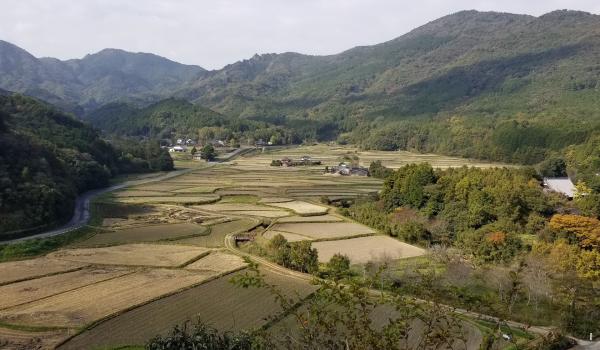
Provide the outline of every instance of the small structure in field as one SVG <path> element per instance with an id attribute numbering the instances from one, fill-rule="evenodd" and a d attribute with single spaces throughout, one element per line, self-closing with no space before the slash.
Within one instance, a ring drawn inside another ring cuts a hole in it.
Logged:
<path id="1" fill-rule="evenodd" d="M 278 160 L 272 160 L 271 165 L 272 166 L 281 166 L 285 167 L 302 166 L 310 166 L 321 165 L 321 161 L 317 160 L 312 160 L 312 158 L 308 156 L 304 156 L 299 159 L 294 160 L 288 157 L 283 157 L 282 159 Z"/>
<path id="2" fill-rule="evenodd" d="M 357 166 L 353 166 L 346 163 L 341 163 L 337 166 L 325 167 L 325 173 L 332 174 L 337 174 L 345 176 L 370 176 L 368 168 Z"/>
<path id="3" fill-rule="evenodd" d="M 543 181 L 544 188 L 549 191 L 560 193 L 566 196 L 567 198 L 572 199 L 575 194 L 575 186 L 569 177 L 564 178 L 544 178 Z"/>
<path id="4" fill-rule="evenodd" d="M 175 146 L 171 148 L 170 147 L 169 152 L 186 152 L 187 150 L 187 148 L 182 146 Z"/>

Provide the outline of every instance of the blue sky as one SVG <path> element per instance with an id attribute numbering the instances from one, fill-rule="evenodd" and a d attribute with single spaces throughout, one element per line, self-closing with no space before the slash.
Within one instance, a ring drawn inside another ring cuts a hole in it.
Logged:
<path id="1" fill-rule="evenodd" d="M 537 16 L 558 9 L 574 9 L 600 14 L 600 1 L 596 0 L 425 0 L 415 1 L 393 0 L 140 0 L 0 0 L 0 39 L 12 42 L 39 57 L 48 56 L 62 59 L 79 58 L 107 47 L 137 52 L 152 52 L 179 62 L 199 65 L 208 69 L 215 69 L 259 53 L 265 53 L 293 51 L 308 54 L 334 54 L 355 46 L 375 44 L 398 37 L 414 28 L 447 14 L 470 9 L 528 14 Z"/>

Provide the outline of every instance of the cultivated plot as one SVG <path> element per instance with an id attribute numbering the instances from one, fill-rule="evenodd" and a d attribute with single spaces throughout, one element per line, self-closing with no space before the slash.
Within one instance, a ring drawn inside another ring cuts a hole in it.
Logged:
<path id="1" fill-rule="evenodd" d="M 280 231 L 273 230 L 269 230 L 265 232 L 264 232 L 262 236 L 267 239 L 271 240 L 272 239 L 276 236 L 278 235 L 282 235 L 288 242 L 295 242 L 309 240 L 314 240 L 310 237 L 301 235 L 293 233 Z"/>
<path id="2" fill-rule="evenodd" d="M 420 256 L 426 253 L 424 249 L 402 242 L 388 236 L 370 236 L 334 241 L 330 241 L 316 242 L 311 245 L 318 250 L 319 262 L 328 262 L 334 254 L 339 253 L 348 256 L 353 264 L 362 264 L 371 261 L 390 260 Z"/>
<path id="3" fill-rule="evenodd" d="M 209 279 L 214 274 L 209 272 L 166 269 L 148 269 L 91 285 L 19 306 L 14 307 L 0 311 L 0 322 L 16 325 L 66 327 L 81 327 L 94 321 L 157 298 Z"/>
<path id="4" fill-rule="evenodd" d="M 212 271 L 218 274 L 224 273 L 241 269 L 246 267 L 247 263 L 239 256 L 218 251 L 212 251 L 209 255 L 198 260 L 186 266 L 185 269 L 189 270 Z"/>
<path id="5" fill-rule="evenodd" d="M 208 234 L 209 230 L 207 227 L 195 224 L 182 223 L 184 224 L 168 224 L 145 226 L 119 230 L 112 232 L 105 232 L 99 233 L 82 242 L 77 243 L 75 246 L 80 247 L 89 247 L 144 242 L 150 242 L 164 240 L 170 240 L 187 237 Z"/>
<path id="6" fill-rule="evenodd" d="M 301 201 L 292 201 L 288 202 L 269 203 L 270 206 L 284 208 L 292 210 L 297 214 L 302 216 L 323 215 L 327 213 L 328 209 L 327 207 Z"/>
<path id="7" fill-rule="evenodd" d="M 205 204 L 214 202 L 219 200 L 219 196 L 215 195 L 206 195 L 202 196 L 168 196 L 134 197 L 117 198 L 119 202 L 132 204 L 147 203 L 155 203 L 178 204 Z"/>
<path id="8" fill-rule="evenodd" d="M 76 270 L 88 265 L 85 263 L 59 260 L 43 257 L 34 259 L 10 262 L 0 263 L 0 285 L 10 283 L 16 281 L 24 280 L 57 273 Z"/>
<path id="9" fill-rule="evenodd" d="M 48 276 L 30 280 L 0 286 L 0 309 L 27 303 L 88 285 L 124 275 L 133 272 L 128 269 L 117 267 L 100 268 L 85 268 L 80 270 Z"/>
<path id="10" fill-rule="evenodd" d="M 120 265 L 141 266 L 173 267 L 182 265 L 208 252 L 208 248 L 180 245 L 154 244 L 129 244 L 125 245 L 97 248 L 64 249 L 50 254 L 47 256 L 57 259 L 82 263 Z"/>
<path id="11" fill-rule="evenodd" d="M 159 334 L 167 334 L 175 325 L 190 321 L 194 321 L 198 318 L 222 331 L 237 331 L 259 327 L 265 323 L 268 316 L 276 314 L 282 310 L 269 291 L 261 288 L 238 288 L 230 282 L 231 276 L 226 276 L 184 291 L 152 302 L 112 318 L 73 338 L 58 349 L 110 348 L 134 344 L 144 344 L 151 338 Z M 314 290 L 314 286 L 307 282 L 272 273 L 268 271 L 262 271 L 268 283 L 275 284 L 288 296 L 298 295 L 304 297 Z"/>
<path id="12" fill-rule="evenodd" d="M 176 243 L 190 245 L 214 248 L 223 247 L 225 238 L 228 234 L 239 233 L 248 231 L 256 227 L 259 223 L 257 220 L 248 218 L 249 219 L 244 219 L 232 221 L 216 224 L 211 226 L 211 230 L 209 235 L 190 238 L 188 238 L 176 241 Z"/>
<path id="13" fill-rule="evenodd" d="M 338 216 L 330 215 L 321 215 L 319 216 L 291 216 L 283 218 L 277 220 L 278 223 L 291 223 L 314 222 L 320 222 L 324 223 L 329 222 L 340 222 L 344 220 Z"/>
<path id="14" fill-rule="evenodd" d="M 375 233 L 375 231 L 368 227 L 360 224 L 347 222 L 322 223 L 308 222 L 304 222 L 302 223 L 278 223 L 272 226 L 273 230 L 293 233 L 311 238 L 316 240 L 323 239 L 331 239 L 356 236 L 361 235 L 366 235 Z"/>

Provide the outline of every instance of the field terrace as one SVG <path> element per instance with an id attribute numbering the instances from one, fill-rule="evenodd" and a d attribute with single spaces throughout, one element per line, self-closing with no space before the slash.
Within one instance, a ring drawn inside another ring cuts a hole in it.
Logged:
<path id="1" fill-rule="evenodd" d="M 425 254 L 424 250 L 393 239 L 337 214 L 335 209 L 320 202 L 321 197 L 336 198 L 354 198 L 376 192 L 381 188 L 381 180 L 365 177 L 323 175 L 324 166 L 337 164 L 344 154 L 357 154 L 363 167 L 375 160 L 381 160 L 385 166 L 398 167 L 407 163 L 427 161 L 438 167 L 459 166 L 490 166 L 494 164 L 455 158 L 397 152 L 366 152 L 347 147 L 317 145 L 247 155 L 226 163 L 200 167 L 182 175 L 158 182 L 130 187 L 98 200 L 94 205 L 102 221 L 96 234 L 44 257 L 0 264 L 0 331 L 0 336 L 7 347 L 23 348 L 35 343 L 47 348 L 58 347 L 62 349 L 105 348 L 142 344 L 155 335 L 167 333 L 173 326 L 198 317 L 222 330 L 238 330 L 258 327 L 264 324 L 266 318 L 280 310 L 269 293 L 261 289 L 239 289 L 228 281 L 247 266 L 237 250 L 225 244 L 234 236 L 249 237 L 257 244 L 264 244 L 276 234 L 282 234 L 291 241 L 310 240 L 319 252 L 319 262 L 325 262 L 335 253 L 347 254 L 353 264 L 363 264 L 373 259 L 399 259 Z M 261 265 L 267 279 L 291 294 L 306 296 L 315 288 L 310 283 Z M 298 158 L 305 154 L 323 162 L 322 166 L 270 167 L 271 160 L 285 157 Z"/>

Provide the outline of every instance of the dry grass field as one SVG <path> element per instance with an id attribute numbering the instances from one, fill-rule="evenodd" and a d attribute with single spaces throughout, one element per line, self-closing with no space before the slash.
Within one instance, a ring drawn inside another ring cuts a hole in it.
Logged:
<path id="1" fill-rule="evenodd" d="M 198 260 L 186 266 L 185 269 L 189 270 L 210 271 L 214 272 L 218 274 L 241 269 L 247 266 L 247 263 L 239 256 L 219 251 L 212 251 L 209 255 Z"/>
<path id="2" fill-rule="evenodd" d="M 322 215 L 326 214 L 329 208 L 318 205 L 301 201 L 291 201 L 289 202 L 269 203 L 270 206 L 284 208 L 292 210 L 297 214 L 301 216 L 305 216 Z"/>
<path id="3" fill-rule="evenodd" d="M 137 266 L 172 267 L 179 266 L 208 252 L 206 248 L 181 245 L 145 244 L 130 244 L 117 246 L 97 248 L 65 249 L 47 255 L 50 257 L 56 259 L 80 263 Z"/>
<path id="4" fill-rule="evenodd" d="M 70 330 L 57 330 L 33 332 L 0 327 L 0 349 L 7 350 L 54 349 L 58 344 L 69 336 Z"/>
<path id="5" fill-rule="evenodd" d="M 39 258 L 19 261 L 0 263 L 0 285 L 22 280 L 30 279 L 43 276 L 79 269 L 87 265 L 86 263 L 59 260 L 42 257 L 43 258 Z"/>
<path id="6" fill-rule="evenodd" d="M 277 220 L 278 223 L 291 223 L 314 222 L 323 222 L 321 223 L 330 222 L 340 222 L 344 220 L 340 217 L 332 215 L 321 215 L 319 216 L 291 216 L 283 218 Z"/>
<path id="7" fill-rule="evenodd" d="M 243 259 L 223 251 L 225 236 L 235 233 L 261 234 L 264 227 L 271 224 L 270 229 L 255 241 L 261 244 L 279 232 L 290 241 L 311 240 L 319 252 L 319 260 L 324 263 L 337 252 L 348 255 L 354 265 L 378 258 L 393 259 L 423 255 L 423 250 L 386 236 L 376 236 L 374 230 L 331 213 L 326 206 L 315 204 L 319 197 L 344 198 L 366 195 L 380 190 L 382 180 L 372 178 L 323 175 L 323 166 L 337 164 L 346 153 L 359 155 L 361 165 L 366 166 L 373 160 L 381 160 L 385 166 L 396 167 L 409 163 L 428 161 L 435 167 L 462 166 L 494 166 L 488 163 L 455 158 L 399 152 L 364 152 L 353 148 L 316 145 L 243 156 L 225 164 L 206 166 L 164 181 L 131 187 L 114 194 L 111 200 L 97 204 L 106 231 L 74 244 L 72 249 L 59 250 L 43 258 L 0 264 L 0 319 L 0 323 L 29 327 L 69 327 L 73 330 L 101 320 L 98 324 L 71 339 L 60 349 L 89 349 L 144 344 L 150 337 L 168 332 L 173 326 L 198 317 L 221 330 L 238 330 L 259 327 L 265 323 L 265 317 L 281 311 L 267 290 L 238 288 L 229 283 L 229 276 L 217 277 L 247 266 Z M 268 281 L 279 285 L 288 293 L 308 294 L 315 286 L 290 276 L 265 269 Z M 271 160 L 285 157 L 298 158 L 304 155 L 323 161 L 322 167 L 270 167 Z M 0 327 L 0 337 L 12 337 L 14 345 L 35 339 L 26 332 L 7 331 Z M 54 344 L 66 334 L 39 332 L 42 344 Z"/>
<path id="8" fill-rule="evenodd" d="M 124 275 L 131 272 L 131 270 L 115 267 L 103 267 L 98 268 L 87 268 L 71 272 L 48 276 L 16 283 L 0 286 L 0 309 L 2 309 L 34 301 L 88 285 Z"/>
<path id="9" fill-rule="evenodd" d="M 175 324 L 181 324 L 188 320 L 194 321 L 198 318 L 222 331 L 250 329 L 259 327 L 265 323 L 265 319 L 281 310 L 271 294 L 267 290 L 255 288 L 244 289 L 235 286 L 230 282 L 231 276 L 226 276 L 173 295 L 152 302 L 103 322 L 91 329 L 73 338 L 61 346 L 59 350 L 78 349 L 115 348 L 121 346 L 136 344 L 143 344 L 149 339 L 158 334 L 167 334 Z M 265 270 L 267 282 L 277 285 L 285 293 L 290 296 L 294 295 L 305 296 L 314 290 L 314 286 L 307 282 L 279 275 Z"/>
<path id="10" fill-rule="evenodd" d="M 323 239 L 327 239 L 340 238 L 371 234 L 375 233 L 374 230 L 366 226 L 355 223 L 347 222 L 321 223 L 313 222 L 305 222 L 301 223 L 279 223 L 272 226 L 273 230 L 293 233 L 311 238 L 316 240 Z"/>
<path id="11" fill-rule="evenodd" d="M 335 241 L 313 242 L 313 247 L 317 249 L 320 262 L 327 262 L 335 253 L 340 253 L 348 256 L 353 264 L 363 264 L 372 261 L 395 259 L 405 258 L 419 256 L 425 254 L 425 250 L 412 245 L 406 244 L 388 236 L 369 236 Z"/>
<path id="12" fill-rule="evenodd" d="M 181 223 L 183 224 L 165 224 L 148 226 L 144 226 L 118 230 L 113 232 L 102 232 L 95 235 L 84 241 L 78 242 L 74 247 L 90 247 L 123 244 L 145 242 L 151 242 L 165 240 L 172 240 L 187 237 L 208 234 L 209 230 L 207 227 L 195 224 Z"/>
<path id="13" fill-rule="evenodd" d="M 277 235 L 279 234 L 283 236 L 289 242 L 295 242 L 307 240 L 314 240 L 311 237 L 293 233 L 273 230 L 269 230 L 265 232 L 264 232 L 262 236 L 263 238 L 271 240 L 272 239 Z"/>
<path id="14" fill-rule="evenodd" d="M 166 269 L 143 270 L 99 283 L 93 284 L 77 289 L 0 311 L 0 322 L 17 325 L 67 327 L 81 327 L 100 319 L 181 289 L 204 281 L 215 274 L 203 271 L 193 271 Z"/>
<path id="15" fill-rule="evenodd" d="M 122 203 L 134 204 L 147 203 L 155 203 L 178 204 L 205 204 L 214 202 L 219 200 L 219 196 L 213 195 L 206 195 L 202 196 L 164 196 L 134 197 L 130 197 L 118 198 L 117 200 Z"/>
<path id="16" fill-rule="evenodd" d="M 242 219 L 213 225 L 209 235 L 189 238 L 176 241 L 174 243 L 190 245 L 213 248 L 223 247 L 225 236 L 231 233 L 239 233 L 248 231 L 258 225 L 257 220 L 249 219 Z"/>

